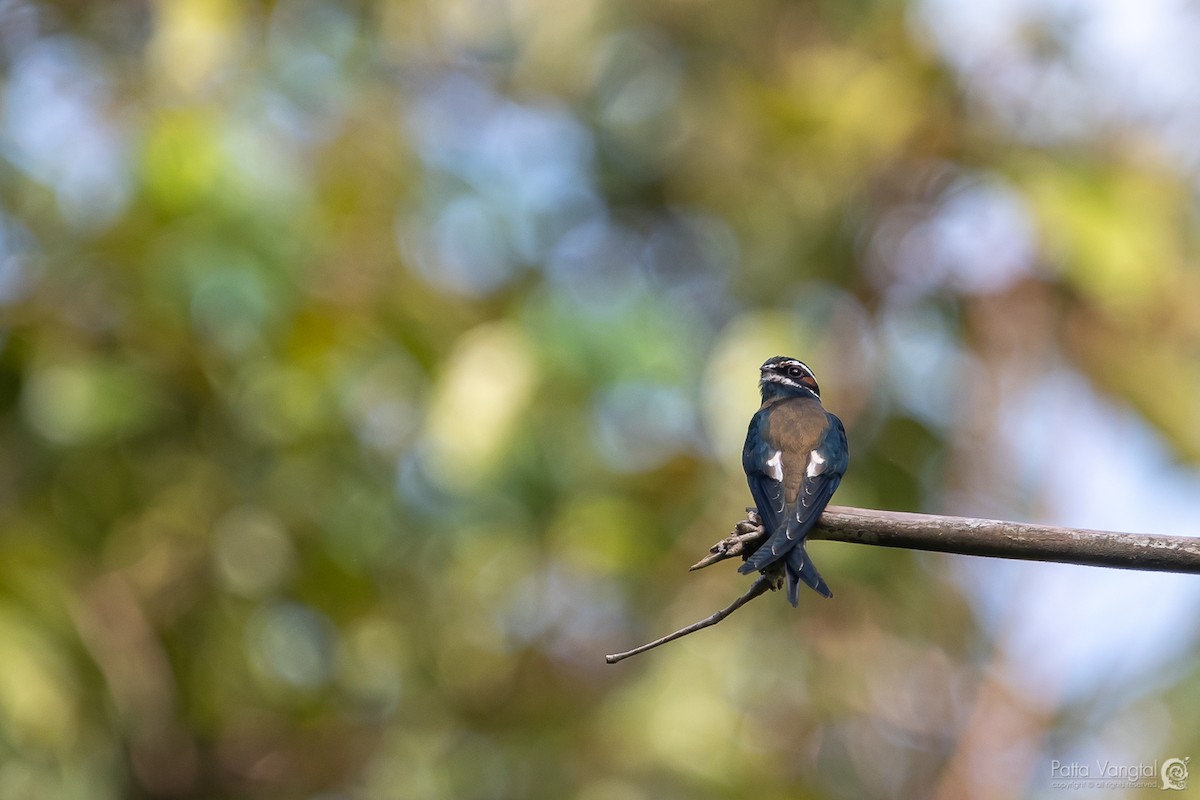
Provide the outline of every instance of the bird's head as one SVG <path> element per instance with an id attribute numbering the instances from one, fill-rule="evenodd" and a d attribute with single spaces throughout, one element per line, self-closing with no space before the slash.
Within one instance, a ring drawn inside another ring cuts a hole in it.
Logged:
<path id="1" fill-rule="evenodd" d="M 798 359 L 776 355 L 768 360 L 761 366 L 760 389 L 764 400 L 774 397 L 789 396 L 811 396 L 820 401 L 820 390 L 814 374 L 806 364 Z"/>

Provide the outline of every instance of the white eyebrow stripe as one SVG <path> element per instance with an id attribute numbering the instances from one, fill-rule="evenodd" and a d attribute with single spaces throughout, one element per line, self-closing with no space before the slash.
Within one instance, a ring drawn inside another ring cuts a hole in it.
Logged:
<path id="1" fill-rule="evenodd" d="M 783 362 L 779 362 L 771 365 L 764 365 L 763 370 L 796 367 L 800 367 L 807 373 L 811 375 L 812 371 L 807 365 L 799 361 L 787 361 Z"/>

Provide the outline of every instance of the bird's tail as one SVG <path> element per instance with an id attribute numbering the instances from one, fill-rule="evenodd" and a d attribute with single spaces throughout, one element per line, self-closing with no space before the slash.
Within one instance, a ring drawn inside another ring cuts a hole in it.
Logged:
<path id="1" fill-rule="evenodd" d="M 831 598 L 833 594 L 818 572 L 815 566 L 807 554 L 803 542 L 799 542 L 788 552 L 786 560 L 787 594 L 788 600 L 794 607 L 798 605 L 798 586 L 801 581 L 826 598 Z"/>

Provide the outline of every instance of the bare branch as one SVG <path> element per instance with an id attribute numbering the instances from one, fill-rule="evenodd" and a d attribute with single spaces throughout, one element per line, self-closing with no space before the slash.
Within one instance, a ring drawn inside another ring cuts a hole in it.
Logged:
<path id="1" fill-rule="evenodd" d="M 1200 538 L 1101 531 L 993 520 L 828 506 L 809 538 L 814 539 L 980 556 L 1065 563 L 1116 568 L 1200 574 Z M 710 548 L 710 554 L 691 568 L 695 570 L 748 551 L 766 536 L 755 512 L 748 508 L 748 518 L 738 523 L 734 532 Z"/>
<path id="2" fill-rule="evenodd" d="M 1103 567 L 1200 574 L 1200 538 L 1151 534 L 1122 533 L 981 519 L 828 506 L 811 538 L 892 547 L 980 556 L 1054 562 Z"/>
<path id="3" fill-rule="evenodd" d="M 827 506 L 810 539 L 835 541 L 958 554 L 1118 568 L 1200 574 L 1200 538 L 1178 536 L 1110 532 L 993 520 Z M 605 657 L 610 664 L 654 648 L 720 622 L 749 601 L 782 584 L 780 572 L 769 568 L 740 599 L 709 617 L 655 641 L 626 652 Z M 747 518 L 735 524 L 734 531 L 711 547 L 709 553 L 689 569 L 696 570 L 732 557 L 748 555 L 767 537 L 756 510 L 748 507 Z"/>

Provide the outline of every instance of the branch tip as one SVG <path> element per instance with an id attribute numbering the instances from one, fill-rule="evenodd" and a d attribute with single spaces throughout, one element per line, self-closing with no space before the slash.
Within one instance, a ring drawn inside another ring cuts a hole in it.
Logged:
<path id="1" fill-rule="evenodd" d="M 658 639 L 628 651 L 604 656 L 607 664 L 614 664 L 630 657 L 653 649 L 719 623 L 747 603 L 770 590 L 778 588 L 778 578 L 770 573 L 758 578 L 744 594 L 728 606 L 699 621 Z"/>

